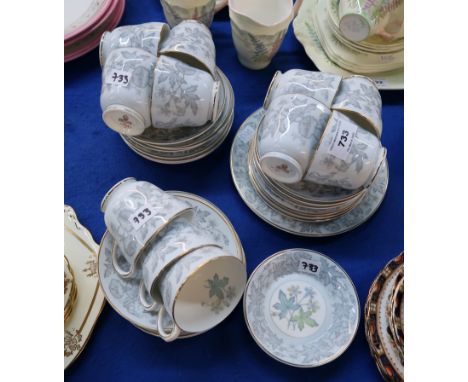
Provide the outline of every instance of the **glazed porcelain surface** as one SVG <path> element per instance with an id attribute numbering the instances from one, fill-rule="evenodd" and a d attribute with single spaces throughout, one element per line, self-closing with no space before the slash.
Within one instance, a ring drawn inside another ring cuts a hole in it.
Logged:
<path id="1" fill-rule="evenodd" d="M 238 56 L 240 62 L 245 66 L 252 69 L 262 69 L 268 66 L 274 56 L 277 52 L 283 41 L 289 25 L 293 17 L 293 4 L 292 0 L 258 0 L 254 1 L 242 0 L 229 0 L 229 12 L 230 16 L 233 40 Z"/>
<path id="2" fill-rule="evenodd" d="M 137 25 L 122 26 L 115 29 L 110 32 L 105 32 L 102 36 L 99 50 L 99 54 L 101 66 L 104 66 L 106 59 L 113 50 L 121 48 L 140 48 L 155 56 L 157 56 L 160 43 L 168 34 L 170 29 L 167 24 L 159 22 L 151 22 Z"/>
<path id="3" fill-rule="evenodd" d="M 318 223 L 308 223 L 289 218 L 267 205 L 255 190 L 250 180 L 248 168 L 248 154 L 249 144 L 253 137 L 264 112 L 263 109 L 259 109 L 250 116 L 238 130 L 231 149 L 231 173 L 236 187 L 241 197 L 250 209 L 264 221 L 284 231 L 301 236 L 323 237 L 337 235 L 351 230 L 367 221 L 376 211 L 384 198 L 387 189 L 389 177 L 387 161 L 383 163 L 362 201 L 354 208 L 340 218 L 328 222 Z M 315 186 L 311 189 L 318 188 L 318 194 L 321 194 L 320 190 L 326 190 L 327 188 Z M 341 193 L 352 193 L 342 189 Z M 309 194 L 312 190 L 306 191 L 301 191 Z M 335 197 L 332 193 L 331 198 Z"/>
<path id="4" fill-rule="evenodd" d="M 294 33 L 303 46 L 308 56 L 321 71 L 326 72 L 335 73 L 344 76 L 349 76 L 355 73 L 349 70 L 344 69 L 331 60 L 325 51 L 318 34 L 314 19 L 320 1 L 327 1 L 325 0 L 304 0 L 298 14 L 293 23 Z M 390 72 L 384 72 L 369 74 L 365 74 L 374 80 L 379 89 L 394 90 L 399 90 L 404 88 L 404 70 L 401 68 Z M 327 18 L 326 14 L 319 17 Z M 334 43 L 332 39 L 331 43 Z"/>
<path id="5" fill-rule="evenodd" d="M 135 48 L 123 48 L 112 51 L 107 60 L 102 72 L 102 84 L 100 102 L 104 121 L 108 127 L 122 134 L 135 135 L 141 134 L 145 129 L 151 125 L 150 111 L 150 107 L 154 68 L 156 64 L 156 57 L 153 55 L 141 49 Z"/>
<path id="6" fill-rule="evenodd" d="M 155 335 L 159 335 L 158 326 L 158 313 L 154 311 L 146 311 L 139 299 L 139 291 L 140 277 L 129 279 L 121 278 L 112 265 L 112 250 L 114 246 L 114 240 L 110 234 L 106 233 L 102 239 L 99 254 L 99 279 L 108 302 L 121 316 L 140 328 L 151 332 Z M 209 231 L 218 245 L 234 255 L 245 264 L 245 258 L 242 246 L 235 230 L 225 215 L 214 205 L 202 198 L 188 193 L 173 191 L 169 191 L 168 194 L 178 198 L 181 202 L 189 204 L 194 210 L 193 224 L 202 231 Z M 194 335 L 183 333 L 182 337 Z M 170 324 L 168 320 L 166 328 L 170 329 Z M 138 267 L 137 271 L 142 272 Z"/>
<path id="7" fill-rule="evenodd" d="M 101 312 L 105 302 L 103 291 L 100 287 L 97 272 L 97 255 L 99 247 L 94 241 L 89 231 L 79 222 L 74 210 L 69 206 L 64 206 L 64 253 L 68 260 L 70 268 L 73 272 L 78 297 L 70 315 L 64 325 L 64 368 L 69 367 L 83 351 L 92 333 L 94 327 Z"/>
<path id="8" fill-rule="evenodd" d="M 216 65 L 216 52 L 215 47 L 210 30 L 205 25 L 193 20 L 186 20 L 171 29 L 168 37 L 163 43 L 160 49 L 160 53 L 164 55 L 169 55 L 178 59 L 189 65 L 208 71 L 214 76 Z"/>
<path id="9" fill-rule="evenodd" d="M 208 246 L 196 250 L 179 259 L 162 277 L 160 283 L 161 294 L 165 309 L 159 312 L 161 320 L 164 312 L 168 313 L 175 323 L 172 331 L 202 332 L 210 329 L 218 324 L 230 314 L 242 297 L 247 277 L 245 265 L 238 257 L 225 251 L 218 247 Z M 179 335 L 175 334 L 173 338 L 168 334 L 171 340 Z"/>
<path id="10" fill-rule="evenodd" d="M 136 270 L 136 263 L 153 238 L 172 220 L 182 215 L 187 215 L 192 211 L 189 204 L 174 197 L 148 182 L 130 179 L 110 191 L 103 201 L 104 218 L 107 228 L 114 238 L 119 249 L 117 253 L 122 255 L 114 258 L 114 265 L 121 277 L 134 277 Z"/>
<path id="11" fill-rule="evenodd" d="M 201 23 L 202 23 L 208 27 L 211 25 L 217 4 L 217 0 L 161 0 L 161 4 L 163 8 L 164 14 L 170 26 L 173 27 L 185 20 L 196 20 Z"/>
<path id="12" fill-rule="evenodd" d="M 202 70 L 190 66 L 174 58 L 160 55 L 154 73 L 154 81 L 152 93 L 151 110 L 151 115 L 152 125 L 157 128 L 163 128 L 170 129 L 182 127 L 202 126 L 215 118 L 214 112 L 217 108 L 215 106 L 215 101 L 218 95 L 219 86 L 219 82 L 215 82 L 210 74 Z"/>
<path id="13" fill-rule="evenodd" d="M 343 269 L 331 259 L 317 252 L 303 249 L 290 249 L 274 254 L 262 262 L 252 273 L 247 284 L 244 299 L 244 314 L 248 329 L 259 346 L 268 354 L 279 361 L 295 367 L 316 367 L 332 361 L 341 355 L 349 346 L 353 340 L 359 324 L 360 312 L 358 296 L 352 281 Z"/>
<path id="14" fill-rule="evenodd" d="M 355 190 L 367 185 L 372 179 L 384 157 L 382 154 L 385 150 L 376 136 L 359 126 L 345 115 L 337 111 L 333 111 L 323 134 L 321 142 L 313 156 L 311 163 L 304 180 L 351 190 Z M 338 145 L 346 139 L 347 142 L 340 146 Z"/>
<path id="15" fill-rule="evenodd" d="M 263 119 L 260 124 L 258 134 L 258 150 L 260 158 L 260 163 L 264 172 L 277 181 L 288 183 L 295 183 L 301 180 L 310 163 L 312 153 L 316 148 L 331 112 L 321 103 L 312 98 L 299 94 L 279 96 L 274 98 L 266 111 Z"/>
<path id="16" fill-rule="evenodd" d="M 330 108 L 340 85 L 342 78 L 340 75 L 328 73 L 316 72 L 298 69 L 292 69 L 284 73 L 277 71 L 272 81 L 264 103 L 264 108 L 267 109 L 273 99 L 283 95 L 289 95 L 300 94 L 314 99 L 322 103 L 327 107 Z"/>
<path id="17" fill-rule="evenodd" d="M 81 1 L 64 1 L 64 33 L 65 39 L 69 38 L 81 32 L 91 25 L 102 15 L 112 2 L 112 0 L 85 0 Z"/>
<path id="18" fill-rule="evenodd" d="M 162 273 L 175 263 L 180 258 L 196 249 L 210 245 L 217 245 L 215 239 L 210 237 L 209 233 L 205 233 L 189 222 L 185 220 L 179 220 L 172 223 L 160 233 L 160 237 L 154 244 L 150 246 L 142 265 L 142 281 L 148 293 L 153 296 L 158 295 L 158 280 Z"/>
<path id="19" fill-rule="evenodd" d="M 338 110 L 349 113 L 353 116 L 359 118 L 359 122 L 379 137 L 382 135 L 382 121 L 381 117 L 382 101 L 379 91 L 375 83 L 369 78 L 361 76 L 351 76 L 343 80 L 333 102 L 332 108 Z"/>

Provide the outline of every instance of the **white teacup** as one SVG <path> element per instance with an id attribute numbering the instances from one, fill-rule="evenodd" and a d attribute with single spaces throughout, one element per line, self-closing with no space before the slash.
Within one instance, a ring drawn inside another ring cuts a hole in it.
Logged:
<path id="1" fill-rule="evenodd" d="M 264 103 L 264 108 L 267 109 L 272 99 L 282 95 L 286 95 L 301 94 L 315 99 L 330 108 L 341 81 L 342 77 L 336 74 L 310 71 L 298 69 L 292 69 L 284 73 L 277 71 L 274 76 L 270 84 Z"/>
<path id="2" fill-rule="evenodd" d="M 294 16 L 293 0 L 229 0 L 229 12 L 231 24 L 233 40 L 240 63 L 248 68 L 257 70 L 262 69 L 268 66 L 280 47 L 286 34 L 288 27 Z"/>
<path id="3" fill-rule="evenodd" d="M 295 183 L 300 181 L 309 166 L 312 154 L 319 142 L 328 120 L 330 112 L 326 106 L 312 98 L 300 94 L 279 96 L 273 99 L 258 128 L 258 149 L 261 168 L 269 177 L 283 183 Z"/>
<path id="4" fill-rule="evenodd" d="M 190 205 L 165 192 L 152 184 L 144 181 L 137 181 L 133 178 L 126 178 L 112 187 L 104 197 L 101 204 L 101 210 L 104 214 L 104 219 L 108 230 L 115 240 L 115 244 L 120 249 L 113 248 L 113 264 L 119 275 L 125 278 L 130 278 L 134 276 L 138 260 L 152 241 L 167 224 L 180 217 L 190 219 L 192 215 L 192 209 Z"/>
<path id="5" fill-rule="evenodd" d="M 216 65 L 216 52 L 215 47 L 210 30 L 205 25 L 194 20 L 185 20 L 176 26 L 171 30 L 167 39 L 162 44 L 160 50 L 160 54 L 176 58 L 192 66 L 209 72 L 214 77 Z"/>
<path id="6" fill-rule="evenodd" d="M 106 59 L 113 50 L 121 48 L 140 48 L 155 56 L 157 56 L 160 43 L 168 34 L 170 30 L 167 24 L 159 22 L 150 22 L 147 23 L 136 25 L 123 26 L 116 28 L 110 32 L 108 31 L 104 32 L 101 38 L 99 49 L 99 55 L 101 67 L 105 64 Z"/>
<path id="7" fill-rule="evenodd" d="M 142 279 L 140 285 L 140 299 L 145 309 L 150 310 L 156 309 L 161 306 L 155 301 L 161 301 L 159 295 L 158 282 L 160 277 L 165 270 L 172 265 L 179 259 L 191 252 L 197 249 L 208 246 L 215 246 L 219 247 L 214 239 L 206 234 L 186 220 L 177 220 L 166 227 L 159 235 L 159 239 L 152 244 L 149 248 L 142 264 Z"/>
<path id="8" fill-rule="evenodd" d="M 174 58 L 166 56 L 159 56 L 157 64 L 154 73 L 154 80 L 152 93 L 151 110 L 151 118 L 153 127 L 171 129 L 172 128 L 194 126 L 201 126 L 212 120 L 216 119 L 219 85 L 219 81 L 214 81 L 211 75 L 204 71 L 188 65 Z"/>
<path id="9" fill-rule="evenodd" d="M 373 35 L 379 35 L 387 40 L 391 40 L 403 37 L 404 31 L 404 8 L 403 1 L 397 0 L 375 0 L 371 1 L 361 0 L 340 0 L 339 5 L 339 26 L 340 30 L 346 38 L 352 41 L 362 41 Z"/>
<path id="10" fill-rule="evenodd" d="M 378 88 L 373 80 L 365 76 L 353 75 L 342 80 L 340 87 L 332 104 L 332 108 L 347 113 L 361 125 L 380 137 L 382 133 L 382 121 L 381 117 L 382 101 Z"/>
<path id="11" fill-rule="evenodd" d="M 315 183 L 339 187 L 354 190 L 370 184 L 380 165 L 385 158 L 386 150 L 375 135 L 358 125 L 344 114 L 338 111 L 333 111 L 322 138 L 321 142 L 313 156 L 310 166 L 304 179 Z"/>
<path id="12" fill-rule="evenodd" d="M 244 290 L 247 276 L 245 265 L 235 256 L 217 247 L 204 247 L 190 253 L 179 260 L 162 276 L 159 285 L 163 302 L 158 317 L 158 326 L 161 337 L 168 342 L 177 338 L 182 331 L 193 333 L 207 331 L 223 321 L 233 310 L 240 300 Z M 168 315 L 172 320 L 173 325 L 170 332 L 165 332 L 163 322 L 167 321 Z"/>
<path id="13" fill-rule="evenodd" d="M 167 21 L 171 27 L 173 27 L 185 20 L 196 20 L 204 24 L 208 27 L 211 25 L 215 10 L 216 0 L 161 0 L 161 4 Z"/>
<path id="14" fill-rule="evenodd" d="M 121 134 L 130 135 L 140 135 L 147 127 L 151 126 L 150 107 L 154 68 L 156 64 L 156 56 L 138 48 L 121 48 L 112 51 L 107 59 L 102 72 L 102 84 L 100 101 L 103 119 L 107 126 Z"/>

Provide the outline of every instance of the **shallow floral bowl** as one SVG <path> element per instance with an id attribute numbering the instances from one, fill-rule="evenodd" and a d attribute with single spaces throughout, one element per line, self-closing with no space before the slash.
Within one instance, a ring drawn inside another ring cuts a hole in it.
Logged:
<path id="1" fill-rule="evenodd" d="M 248 281 L 244 298 L 244 314 L 248 329 L 256 342 L 268 355 L 281 362 L 292 366 L 306 368 L 321 366 L 332 361 L 341 355 L 350 345 L 354 338 L 359 324 L 360 314 L 359 302 L 356 290 L 350 278 L 340 266 L 326 256 L 314 251 L 303 249 L 289 249 L 277 253 L 264 260 L 253 272 Z"/>

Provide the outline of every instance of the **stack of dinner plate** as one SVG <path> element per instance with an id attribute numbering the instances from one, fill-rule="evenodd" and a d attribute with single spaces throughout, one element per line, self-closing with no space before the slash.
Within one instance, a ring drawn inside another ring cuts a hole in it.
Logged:
<path id="1" fill-rule="evenodd" d="M 125 5 L 125 0 L 65 0 L 64 7 L 64 61 L 67 62 L 77 58 L 87 53 L 98 46 L 103 32 L 114 29 L 120 21 L 124 11 Z"/>
<path id="2" fill-rule="evenodd" d="M 365 330 L 368 343 L 373 357 L 381 374 L 386 381 L 404 381 L 404 253 L 401 254 L 390 261 L 377 276 L 370 289 L 364 311 L 365 317 Z"/>
<path id="3" fill-rule="evenodd" d="M 191 162 L 202 158 L 208 155 L 221 145 L 227 136 L 232 126 L 234 115 L 234 95 L 232 87 L 228 79 L 220 69 L 216 67 L 215 76 L 215 80 L 220 82 L 218 108 L 216 113 L 217 117 L 214 121 L 210 121 L 203 126 L 185 127 L 187 126 L 170 129 L 151 127 L 147 128 L 144 133 L 138 136 L 120 135 L 125 143 L 137 154 L 149 160 L 160 163 L 173 164 L 178 164 Z"/>

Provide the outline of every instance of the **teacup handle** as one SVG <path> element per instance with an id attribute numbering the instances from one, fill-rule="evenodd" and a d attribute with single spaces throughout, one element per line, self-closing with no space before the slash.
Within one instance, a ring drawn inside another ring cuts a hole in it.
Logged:
<path id="1" fill-rule="evenodd" d="M 164 306 L 162 306 L 159 312 L 158 317 L 158 331 L 162 339 L 167 342 L 171 342 L 178 338 L 181 332 L 180 328 L 178 327 L 174 321 L 171 322 L 173 322 L 173 326 L 171 331 L 170 332 L 166 332 L 163 325 L 163 318 L 164 314 L 168 314 Z"/>
<path id="2" fill-rule="evenodd" d="M 153 311 L 158 312 L 161 308 L 161 304 L 154 300 L 150 294 L 151 301 L 146 298 L 147 293 L 146 290 L 143 280 L 141 280 L 140 283 L 139 291 L 139 295 L 140 301 L 146 311 Z"/>
<path id="3" fill-rule="evenodd" d="M 124 278 L 128 278 L 132 276 L 134 272 L 134 265 L 130 263 L 130 267 L 128 271 L 122 269 L 118 263 L 117 258 L 117 252 L 116 250 L 117 242 L 114 242 L 114 243 L 112 251 L 112 262 L 114 267 L 116 271 L 120 276 Z"/>

